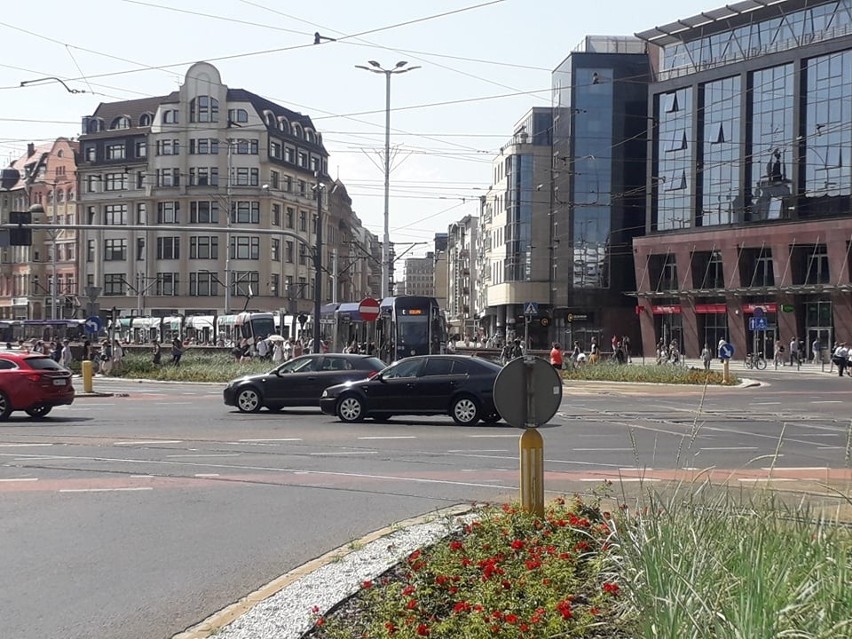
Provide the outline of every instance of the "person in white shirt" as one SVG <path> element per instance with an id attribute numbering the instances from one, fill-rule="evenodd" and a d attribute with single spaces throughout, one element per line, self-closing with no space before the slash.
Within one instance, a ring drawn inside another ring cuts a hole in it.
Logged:
<path id="1" fill-rule="evenodd" d="M 841 342 L 834 351 L 832 359 L 833 363 L 837 365 L 839 373 L 839 376 L 843 376 L 848 364 L 849 351 L 846 342 Z"/>
<path id="2" fill-rule="evenodd" d="M 61 351 L 60 361 L 61 365 L 70 370 L 73 359 L 73 355 L 71 349 L 69 340 L 65 339 L 63 343 L 63 347 Z"/>
<path id="3" fill-rule="evenodd" d="M 257 342 L 256 346 L 256 350 L 258 355 L 260 359 L 266 359 L 269 354 L 269 345 L 266 339 L 262 339 Z"/>

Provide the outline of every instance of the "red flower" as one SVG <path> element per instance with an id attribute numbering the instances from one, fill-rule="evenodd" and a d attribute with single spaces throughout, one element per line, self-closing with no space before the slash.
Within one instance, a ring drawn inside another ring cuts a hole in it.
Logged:
<path id="1" fill-rule="evenodd" d="M 497 633 L 500 631 L 500 626 L 498 625 L 492 625 L 490 628 L 491 632 L 496 634 Z"/>
<path id="2" fill-rule="evenodd" d="M 404 587 L 402 591 L 402 595 L 404 596 L 408 596 L 412 594 L 415 590 L 415 588 L 413 585 L 409 584 Z"/>
<path id="3" fill-rule="evenodd" d="M 472 565 L 473 561 L 469 558 L 468 557 L 464 557 L 461 561 L 461 562 L 463 566 L 468 566 Z"/>
<path id="4" fill-rule="evenodd" d="M 368 589 L 372 588 L 373 584 L 374 583 L 370 580 L 366 580 L 362 582 L 362 588 L 364 589 Z"/>
<path id="5" fill-rule="evenodd" d="M 569 619 L 573 617 L 570 600 L 566 599 L 561 601 L 557 604 L 556 609 L 559 612 L 563 619 Z"/>
<path id="6" fill-rule="evenodd" d="M 456 613 L 469 612 L 471 609 L 471 605 L 466 601 L 462 601 L 455 604 L 453 608 L 453 612 Z"/>
<path id="7" fill-rule="evenodd" d="M 533 570 L 540 567 L 541 565 L 541 561 L 537 559 L 529 559 L 525 561 L 526 568 L 529 570 Z"/>
<path id="8" fill-rule="evenodd" d="M 511 613 L 505 616 L 505 621 L 510 624 L 516 624 L 518 621 L 518 616 L 514 614 Z"/>
<path id="9" fill-rule="evenodd" d="M 525 545 L 524 541 L 519 539 L 514 539 L 511 544 L 511 548 L 515 550 L 519 550 L 523 549 Z"/>
<path id="10" fill-rule="evenodd" d="M 435 578 L 435 583 L 440 586 L 445 584 L 450 581 L 450 577 L 443 575 L 437 575 Z"/>
<path id="11" fill-rule="evenodd" d="M 409 562 L 411 562 L 416 560 L 422 555 L 421 550 L 418 549 L 411 553 L 408 558 Z"/>
<path id="12" fill-rule="evenodd" d="M 320 611 L 320 610 L 319 606 L 315 605 L 311 608 L 311 612 L 314 614 L 318 614 Z"/>
<path id="13" fill-rule="evenodd" d="M 417 626 L 416 633 L 419 636 L 429 636 L 430 632 L 430 631 L 427 625 L 422 623 Z"/>
<path id="14" fill-rule="evenodd" d="M 591 607 L 590 610 L 590 614 L 594 616 L 598 616 L 600 613 L 601 612 L 599 608 L 595 607 Z"/>
<path id="15" fill-rule="evenodd" d="M 417 606 L 417 602 L 414 598 L 410 599 L 409 600 L 406 605 L 406 609 L 411 610 L 416 608 Z"/>
<path id="16" fill-rule="evenodd" d="M 315 622 L 315 625 L 319 627 L 323 626 L 325 623 L 325 621 L 323 617 L 318 617 Z"/>
<path id="17" fill-rule="evenodd" d="M 549 586 L 551 583 L 551 579 L 549 578 L 543 578 L 542 580 L 542 584 L 546 586 Z"/>
<path id="18" fill-rule="evenodd" d="M 492 614 L 493 619 L 501 620 L 503 617 L 503 612 L 499 610 L 495 610 Z"/>
<path id="19" fill-rule="evenodd" d="M 589 551 L 591 547 L 588 542 L 584 541 L 580 541 L 576 543 L 574 548 L 575 552 L 580 552 Z"/>
<path id="20" fill-rule="evenodd" d="M 619 593 L 619 588 L 618 584 L 614 583 L 605 582 L 603 585 L 603 590 L 605 593 L 609 593 L 615 596 Z"/>
<path id="21" fill-rule="evenodd" d="M 449 547 L 451 551 L 456 551 L 461 550 L 463 549 L 463 545 L 461 541 L 455 540 L 450 542 Z"/>
<path id="22" fill-rule="evenodd" d="M 385 622 L 385 627 L 388 632 L 388 634 L 393 635 L 397 631 L 397 627 L 391 622 L 387 621 L 389 622 Z"/>
<path id="23" fill-rule="evenodd" d="M 519 627 L 522 633 L 523 631 L 524 633 L 529 631 L 530 627 L 529 625 L 525 623 L 521 623 Z"/>
<path id="24" fill-rule="evenodd" d="M 504 590 L 508 590 L 511 589 L 511 584 L 512 583 L 507 580 L 502 580 L 501 585 Z"/>

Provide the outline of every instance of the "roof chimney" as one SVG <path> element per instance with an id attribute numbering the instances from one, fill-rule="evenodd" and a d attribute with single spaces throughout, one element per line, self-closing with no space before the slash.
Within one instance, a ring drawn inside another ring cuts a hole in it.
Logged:
<path id="1" fill-rule="evenodd" d="M 35 147 L 34 143 L 30 142 L 27 146 L 27 156 L 28 158 L 32 157 L 35 153 Z"/>

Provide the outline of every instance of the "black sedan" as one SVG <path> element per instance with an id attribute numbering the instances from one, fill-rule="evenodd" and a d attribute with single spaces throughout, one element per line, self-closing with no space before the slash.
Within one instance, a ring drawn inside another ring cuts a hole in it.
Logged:
<path id="1" fill-rule="evenodd" d="M 370 379 L 344 383 L 325 389 L 320 400 L 320 408 L 325 414 L 335 415 L 344 422 L 357 422 L 368 416 L 380 421 L 396 415 L 450 415 L 458 425 L 472 425 L 481 419 L 488 423 L 498 422 L 500 418 L 493 401 L 493 385 L 501 367 L 484 359 L 461 355 L 426 355 L 406 358 L 388 367 Z"/>
<path id="2" fill-rule="evenodd" d="M 384 369 L 386 365 L 380 359 L 366 355 L 326 353 L 306 355 L 289 360 L 266 374 L 245 376 L 231 381 L 224 391 L 224 404 L 230 406 L 236 406 L 241 412 L 257 412 L 263 407 L 273 410 L 296 406 L 317 406 L 324 388 L 348 381 L 365 379 Z"/>

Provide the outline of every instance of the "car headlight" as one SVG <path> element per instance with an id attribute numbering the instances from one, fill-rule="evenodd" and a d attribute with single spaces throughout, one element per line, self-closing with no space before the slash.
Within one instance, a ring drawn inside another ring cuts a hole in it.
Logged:
<path id="1" fill-rule="evenodd" d="M 328 397 L 328 391 L 326 388 L 322 393 L 322 397 Z"/>

